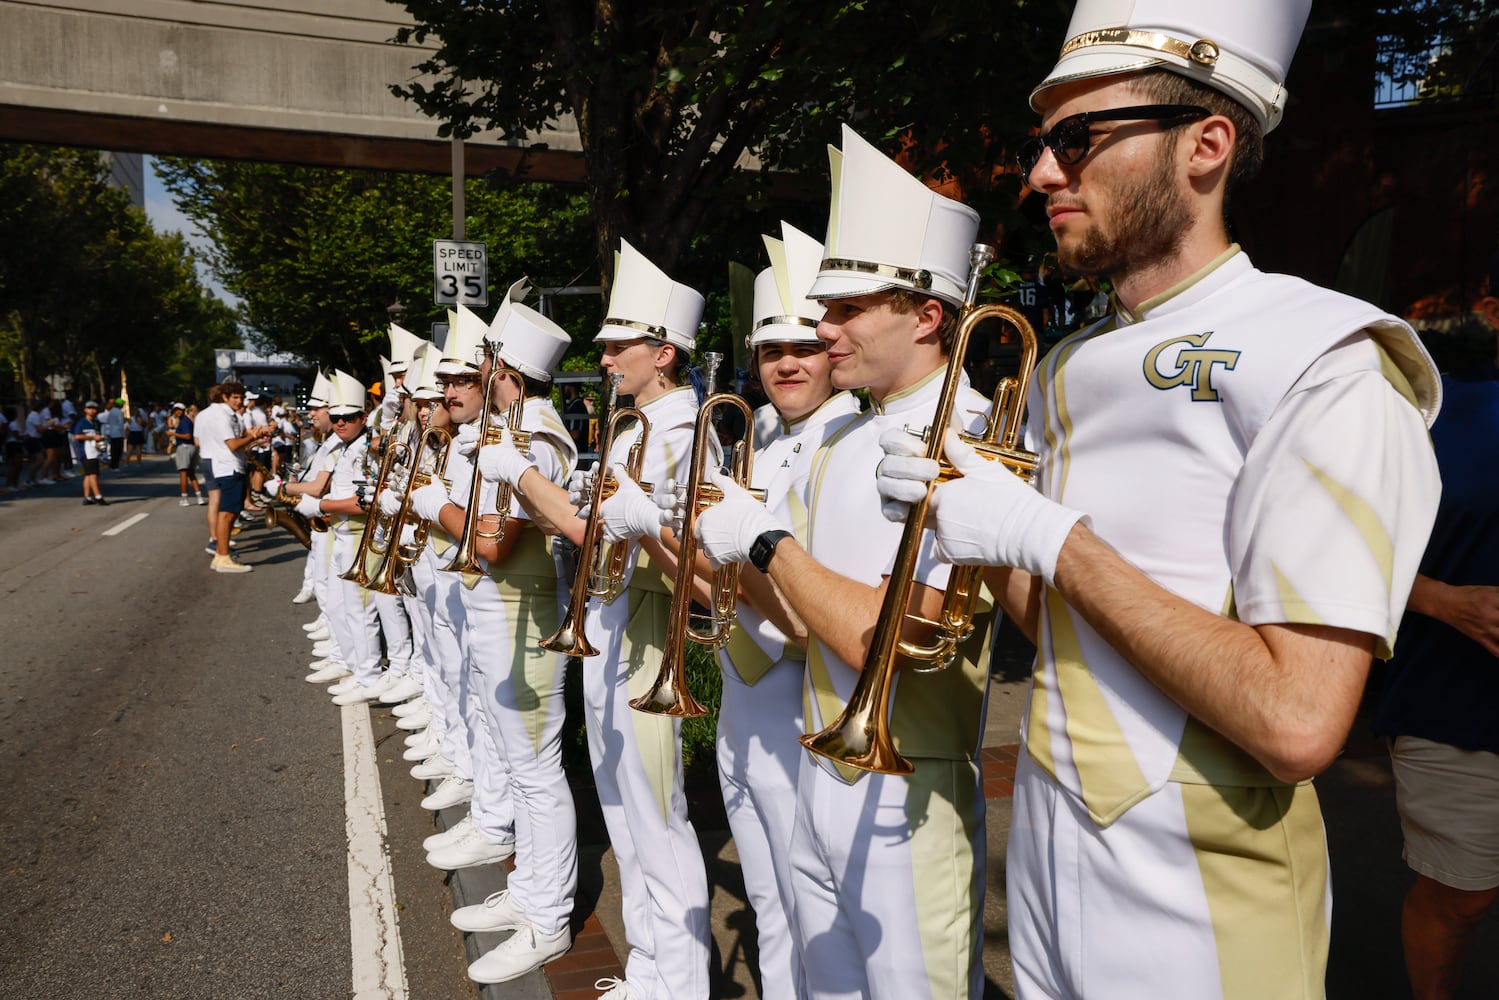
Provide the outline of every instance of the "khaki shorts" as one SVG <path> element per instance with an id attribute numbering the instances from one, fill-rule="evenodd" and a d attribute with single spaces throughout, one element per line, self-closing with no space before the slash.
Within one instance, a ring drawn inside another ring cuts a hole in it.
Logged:
<path id="1" fill-rule="evenodd" d="M 1449 745 L 1409 736 L 1397 737 L 1392 750 L 1397 806 L 1405 842 L 1404 859 L 1413 870 L 1449 887 L 1469 891 L 1480 891 L 1499 887 L 1499 754 L 1483 751 L 1467 751 Z"/>

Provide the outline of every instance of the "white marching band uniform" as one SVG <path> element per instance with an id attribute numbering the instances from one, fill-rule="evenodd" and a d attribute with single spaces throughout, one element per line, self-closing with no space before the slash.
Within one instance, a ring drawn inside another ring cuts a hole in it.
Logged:
<path id="1" fill-rule="evenodd" d="M 1439 384 L 1410 328 L 1372 306 L 1289 277 L 1259 273 L 1236 245 L 1191 278 L 1129 313 L 1121 312 L 1063 341 L 1046 358 L 1031 395 L 1026 447 L 1040 454 L 1039 482 L 1043 495 L 1089 514 L 1095 531 L 1135 567 L 1192 604 L 1250 624 L 1296 623 L 1339 626 L 1379 637 L 1375 655 L 1388 656 L 1438 500 L 1439 482 L 1422 412 L 1435 416 Z M 1111 996 L 1162 996 L 1162 983 L 1180 984 L 1178 997 L 1321 996 L 1331 904 L 1320 812 L 1311 783 L 1287 784 L 1195 719 L 1146 679 L 1050 589 L 1041 603 L 1039 658 L 1026 720 L 1008 859 L 1012 949 L 1022 995 L 1072 996 L 1105 987 Z M 1136 992 L 1110 970 L 1140 967 L 1145 958 L 1160 974 L 1141 978 Z M 1234 914 L 1234 946 L 1218 937 L 1226 914 Z"/>

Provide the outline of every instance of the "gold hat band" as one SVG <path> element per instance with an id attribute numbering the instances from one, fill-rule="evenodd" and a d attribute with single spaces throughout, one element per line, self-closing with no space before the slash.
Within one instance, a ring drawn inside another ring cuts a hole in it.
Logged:
<path id="1" fill-rule="evenodd" d="M 819 323 L 808 318 L 792 315 L 766 317 L 753 325 L 752 330 L 757 330 L 769 325 L 793 325 L 809 327 L 815 329 Z"/>
<path id="2" fill-rule="evenodd" d="M 657 339 L 664 340 L 668 338 L 668 331 L 663 327 L 630 320 L 608 317 L 603 322 L 602 326 L 619 326 L 644 332 Z"/>
<path id="3" fill-rule="evenodd" d="M 875 263 L 842 258 L 828 258 L 821 261 L 819 271 L 834 270 L 873 274 L 909 283 L 920 289 L 930 289 L 932 284 L 932 275 L 927 269 L 910 269 Z"/>
<path id="4" fill-rule="evenodd" d="M 1122 45 L 1161 51 L 1203 66 L 1213 66 L 1219 58 L 1220 50 L 1216 43 L 1208 39 L 1199 39 L 1190 43 L 1163 34 L 1124 28 L 1109 28 L 1082 33 L 1068 40 L 1060 51 L 1063 57 L 1079 49 L 1100 45 Z"/>

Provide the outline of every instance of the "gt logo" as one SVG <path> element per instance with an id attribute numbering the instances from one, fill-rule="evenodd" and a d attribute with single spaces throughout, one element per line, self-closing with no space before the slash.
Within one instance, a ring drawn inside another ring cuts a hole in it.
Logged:
<path id="1" fill-rule="evenodd" d="M 1222 365 L 1225 370 L 1234 370 L 1240 355 L 1240 351 L 1205 349 L 1204 345 L 1212 334 L 1211 330 L 1202 334 L 1173 338 L 1155 346 L 1145 356 L 1143 367 L 1145 377 L 1152 386 L 1164 390 L 1186 385 L 1192 385 L 1191 400 L 1196 401 L 1218 401 L 1222 398 L 1212 384 L 1213 366 Z M 1171 348 L 1180 345 L 1181 349 L 1176 352 L 1174 371 L 1162 371 L 1161 357 Z"/>

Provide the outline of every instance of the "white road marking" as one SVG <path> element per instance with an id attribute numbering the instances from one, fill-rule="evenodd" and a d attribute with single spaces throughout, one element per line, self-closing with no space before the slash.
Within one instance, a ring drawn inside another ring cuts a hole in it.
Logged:
<path id="1" fill-rule="evenodd" d="M 407 989 L 392 879 L 386 846 L 386 827 L 367 704 L 361 703 L 342 707 L 342 728 L 345 769 L 346 816 L 353 990 L 354 1000 L 407 1000 Z"/>
<path id="2" fill-rule="evenodd" d="M 102 536 L 113 536 L 121 533 L 149 516 L 147 512 L 143 512 L 134 515 L 128 518 L 116 525 L 102 532 Z"/>

